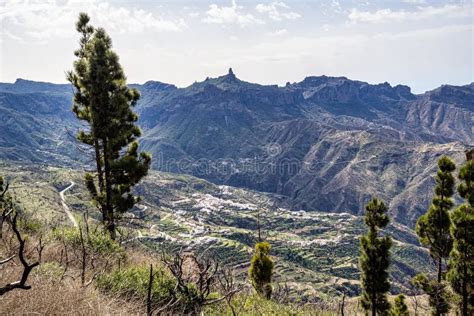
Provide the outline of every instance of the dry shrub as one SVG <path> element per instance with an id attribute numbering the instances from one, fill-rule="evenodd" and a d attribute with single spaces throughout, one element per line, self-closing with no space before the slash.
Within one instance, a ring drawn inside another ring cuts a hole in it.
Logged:
<path id="1" fill-rule="evenodd" d="M 116 252 L 110 254 L 99 251 L 88 253 L 88 264 L 85 277 L 87 282 L 91 279 L 90 286 L 82 286 L 80 280 L 81 250 L 75 243 L 67 242 L 53 238 L 46 238 L 40 264 L 34 269 L 27 280 L 27 284 L 31 286 L 30 290 L 15 289 L 0 297 L 0 315 L 21 315 L 33 313 L 43 315 L 89 315 L 122 314 L 126 315 L 144 313 L 144 307 L 111 295 L 105 295 L 96 290 L 93 281 L 97 273 L 103 272 L 103 267 L 108 260 L 111 269 L 118 261 L 113 259 Z M 0 266 L 0 286 L 18 280 L 22 272 L 22 267 L 19 263 L 17 255 L 13 260 Z M 0 244 L 0 260 L 16 253 L 18 246 L 8 229 L 4 229 Z M 38 259 L 37 247 L 39 243 L 39 236 L 31 233 L 27 239 L 25 255 L 29 261 Z M 67 260 L 65 255 L 66 247 L 68 253 Z M 94 263 L 92 264 L 92 255 L 94 255 Z M 64 267 L 67 261 L 68 268 Z"/>

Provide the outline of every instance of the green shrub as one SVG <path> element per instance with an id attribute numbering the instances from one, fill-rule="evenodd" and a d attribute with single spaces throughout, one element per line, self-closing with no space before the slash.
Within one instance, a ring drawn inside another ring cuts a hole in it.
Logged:
<path id="1" fill-rule="evenodd" d="M 104 292 L 120 296 L 129 299 L 136 300 L 142 302 L 146 302 L 149 279 L 149 267 L 141 266 L 143 267 L 133 267 L 120 270 L 115 270 L 108 274 L 102 275 L 98 277 L 96 282 L 98 289 Z M 158 273 L 155 275 L 152 287 L 152 302 L 154 305 L 163 303 L 170 299 L 175 285 L 175 281 L 169 274 L 162 270 L 158 270 Z"/>
<path id="2" fill-rule="evenodd" d="M 34 219 L 30 217 L 26 218 L 24 214 L 23 216 L 19 218 L 19 220 L 18 224 L 19 228 L 23 233 L 32 234 L 36 234 L 40 233 L 43 229 L 43 225 L 41 221 Z"/>
<path id="3" fill-rule="evenodd" d="M 34 271 L 35 274 L 43 277 L 48 279 L 52 281 L 59 281 L 63 274 L 64 270 L 64 269 L 59 263 L 55 261 L 50 261 L 52 262 L 46 262 L 39 265 Z"/>
<path id="4" fill-rule="evenodd" d="M 255 255 L 253 256 L 249 270 L 249 276 L 251 280 L 253 286 L 257 293 L 265 298 L 270 299 L 272 292 L 272 284 L 271 286 L 274 263 L 272 259 L 269 254 L 271 249 L 271 245 L 267 242 L 261 242 L 256 244 L 255 249 Z"/>
<path id="5" fill-rule="evenodd" d="M 436 279 L 429 279 L 424 273 L 420 273 L 412 279 L 412 284 L 416 287 L 423 290 L 429 297 L 429 301 L 431 308 L 431 312 L 433 315 L 448 314 L 450 307 L 450 302 L 452 298 L 448 289 L 445 283 L 438 283 Z"/>
<path id="6" fill-rule="evenodd" d="M 125 252 L 122 248 L 119 243 L 113 240 L 106 234 L 100 231 L 93 232 L 91 231 L 88 236 L 83 230 L 83 237 L 86 248 L 89 253 L 100 255 L 104 255 L 111 256 L 117 259 L 123 259 L 125 256 Z M 53 238 L 56 240 L 63 240 L 66 244 L 78 249 L 82 247 L 81 243 L 80 230 L 74 227 L 69 228 L 65 228 L 56 230 L 53 233 Z"/>
<path id="7" fill-rule="evenodd" d="M 390 315 L 395 316 L 409 316 L 408 309 L 408 308 L 405 302 L 405 297 L 403 294 L 399 294 L 399 295 L 395 297 L 394 304 L 392 307 L 390 314 Z"/>

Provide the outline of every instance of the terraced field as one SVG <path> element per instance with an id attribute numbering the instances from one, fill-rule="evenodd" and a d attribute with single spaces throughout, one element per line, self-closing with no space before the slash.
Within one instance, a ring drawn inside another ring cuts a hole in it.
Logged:
<path id="1" fill-rule="evenodd" d="M 359 272 L 357 267 L 358 259 L 359 237 L 364 231 L 363 218 L 345 213 L 327 213 L 315 211 L 290 211 L 284 197 L 225 186 L 218 186 L 194 177 L 156 172 L 152 172 L 137 188 L 137 192 L 143 197 L 143 201 L 128 214 L 124 215 L 124 242 L 142 243 L 156 251 L 176 251 L 180 249 L 195 252 L 200 255 L 213 257 L 221 263 L 232 267 L 244 280 L 252 252 L 253 246 L 258 239 L 258 217 L 260 222 L 262 237 L 273 245 L 272 253 L 276 262 L 275 282 L 288 285 L 302 299 L 340 295 L 343 291 L 353 296 L 358 293 Z M 90 204 L 83 184 L 81 171 L 44 166 L 1 164 L 1 170 L 9 180 L 16 200 L 23 210 L 53 226 L 62 225 L 72 225 L 61 204 L 60 191 L 69 186 L 72 180 L 76 184 L 64 194 L 67 204 L 78 221 L 87 212 L 91 218 L 98 218 L 98 214 Z M 420 247 L 413 231 L 401 224 L 391 224 L 384 233 L 393 236 L 392 265 L 393 292 L 409 291 L 409 280 L 413 275 L 430 267 L 430 259 L 426 250 Z"/>

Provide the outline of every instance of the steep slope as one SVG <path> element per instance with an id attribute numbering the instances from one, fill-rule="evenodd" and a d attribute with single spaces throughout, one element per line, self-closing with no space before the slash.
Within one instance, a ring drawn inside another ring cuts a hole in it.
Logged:
<path id="1" fill-rule="evenodd" d="M 71 95 L 68 85 L 56 85 L 48 83 L 38 83 L 19 79 L 13 84 L 0 84 L 0 128 L 2 132 L 0 136 L 0 159 L 23 161 L 30 161 L 40 163 L 50 163 L 68 164 L 73 163 L 74 157 L 77 156 L 72 135 L 78 124 L 70 110 Z"/>

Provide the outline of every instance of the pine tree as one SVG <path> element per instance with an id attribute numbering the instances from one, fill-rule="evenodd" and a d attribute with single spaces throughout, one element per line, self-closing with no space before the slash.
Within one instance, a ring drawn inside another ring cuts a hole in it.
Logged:
<path id="1" fill-rule="evenodd" d="M 255 255 L 253 256 L 249 270 L 249 276 L 251 280 L 253 286 L 257 293 L 265 298 L 270 299 L 272 294 L 272 278 L 274 263 L 270 255 L 271 245 L 267 242 L 258 242 L 255 247 Z"/>
<path id="2" fill-rule="evenodd" d="M 389 218 L 386 213 L 387 209 L 383 202 L 375 198 L 366 205 L 365 223 L 369 228 L 368 234 L 360 238 L 360 256 L 359 261 L 361 272 L 361 276 L 362 296 L 361 301 L 363 308 L 367 311 L 371 311 L 372 316 L 379 314 L 383 315 L 387 314 L 390 307 L 386 295 L 390 288 L 388 269 L 390 264 L 389 253 L 392 243 L 391 238 L 387 236 L 383 237 L 378 236 L 379 230 L 385 227 L 389 222 Z"/>
<path id="3" fill-rule="evenodd" d="M 139 98 L 138 90 L 127 88 L 125 75 L 120 65 L 118 55 L 112 51 L 112 40 L 102 28 L 96 29 L 89 24 L 89 18 L 86 13 L 81 13 L 75 29 L 81 34 L 80 47 L 74 54 L 78 58 L 74 63 L 74 70 L 69 72 L 67 77 L 75 89 L 73 111 L 79 120 L 85 121 L 87 128 L 79 132 L 77 136 L 79 140 L 93 149 L 96 169 L 95 174 L 86 174 L 85 181 L 94 203 L 102 214 L 102 221 L 111 238 L 116 240 L 116 223 L 121 214 L 129 209 L 140 200 L 131 193 L 132 187 L 136 184 L 148 173 L 151 157 L 146 153 L 139 153 L 137 139 L 142 132 L 135 124 L 138 118 L 132 110 Z"/>
<path id="4" fill-rule="evenodd" d="M 408 309 L 408 308 L 405 302 L 405 297 L 403 294 L 400 294 L 395 298 L 394 303 L 390 313 L 392 316 L 409 316 Z"/>
<path id="5" fill-rule="evenodd" d="M 448 264 L 449 268 L 447 278 L 451 284 L 454 291 L 462 297 L 461 311 L 463 316 L 474 315 L 474 161 L 470 160 L 460 169 L 459 178 L 462 182 L 458 187 L 458 193 L 466 201 L 451 213 L 451 233 L 454 240 L 453 248 L 451 252 L 450 259 Z"/>
<path id="6" fill-rule="evenodd" d="M 439 283 L 442 279 L 442 260 L 448 257 L 452 247 L 452 239 L 450 233 L 450 225 L 449 210 L 453 207 L 453 202 L 451 198 L 454 192 L 454 178 L 452 173 L 455 169 L 455 164 L 447 157 L 442 157 L 438 162 L 438 169 L 436 179 L 435 196 L 428 211 L 418 219 L 416 226 L 416 231 L 422 244 L 429 247 L 431 257 L 437 261 L 437 274 Z"/>
<path id="7" fill-rule="evenodd" d="M 441 284 L 443 277 L 443 259 L 448 258 L 452 248 L 453 242 L 450 232 L 451 221 L 449 212 L 454 204 L 451 198 L 454 192 L 454 178 L 452 173 L 455 169 L 455 165 L 448 157 L 442 156 L 438 162 L 438 169 L 436 177 L 435 196 L 430 207 L 427 212 L 418 219 L 416 226 L 416 232 L 418 235 L 421 243 L 425 246 L 429 247 L 431 257 L 435 260 L 437 267 L 437 290 L 433 292 L 437 295 L 441 295 L 443 287 Z M 439 296 L 439 301 L 435 296 L 432 307 L 435 311 L 444 310 L 445 306 L 436 306 L 445 304 Z"/>

